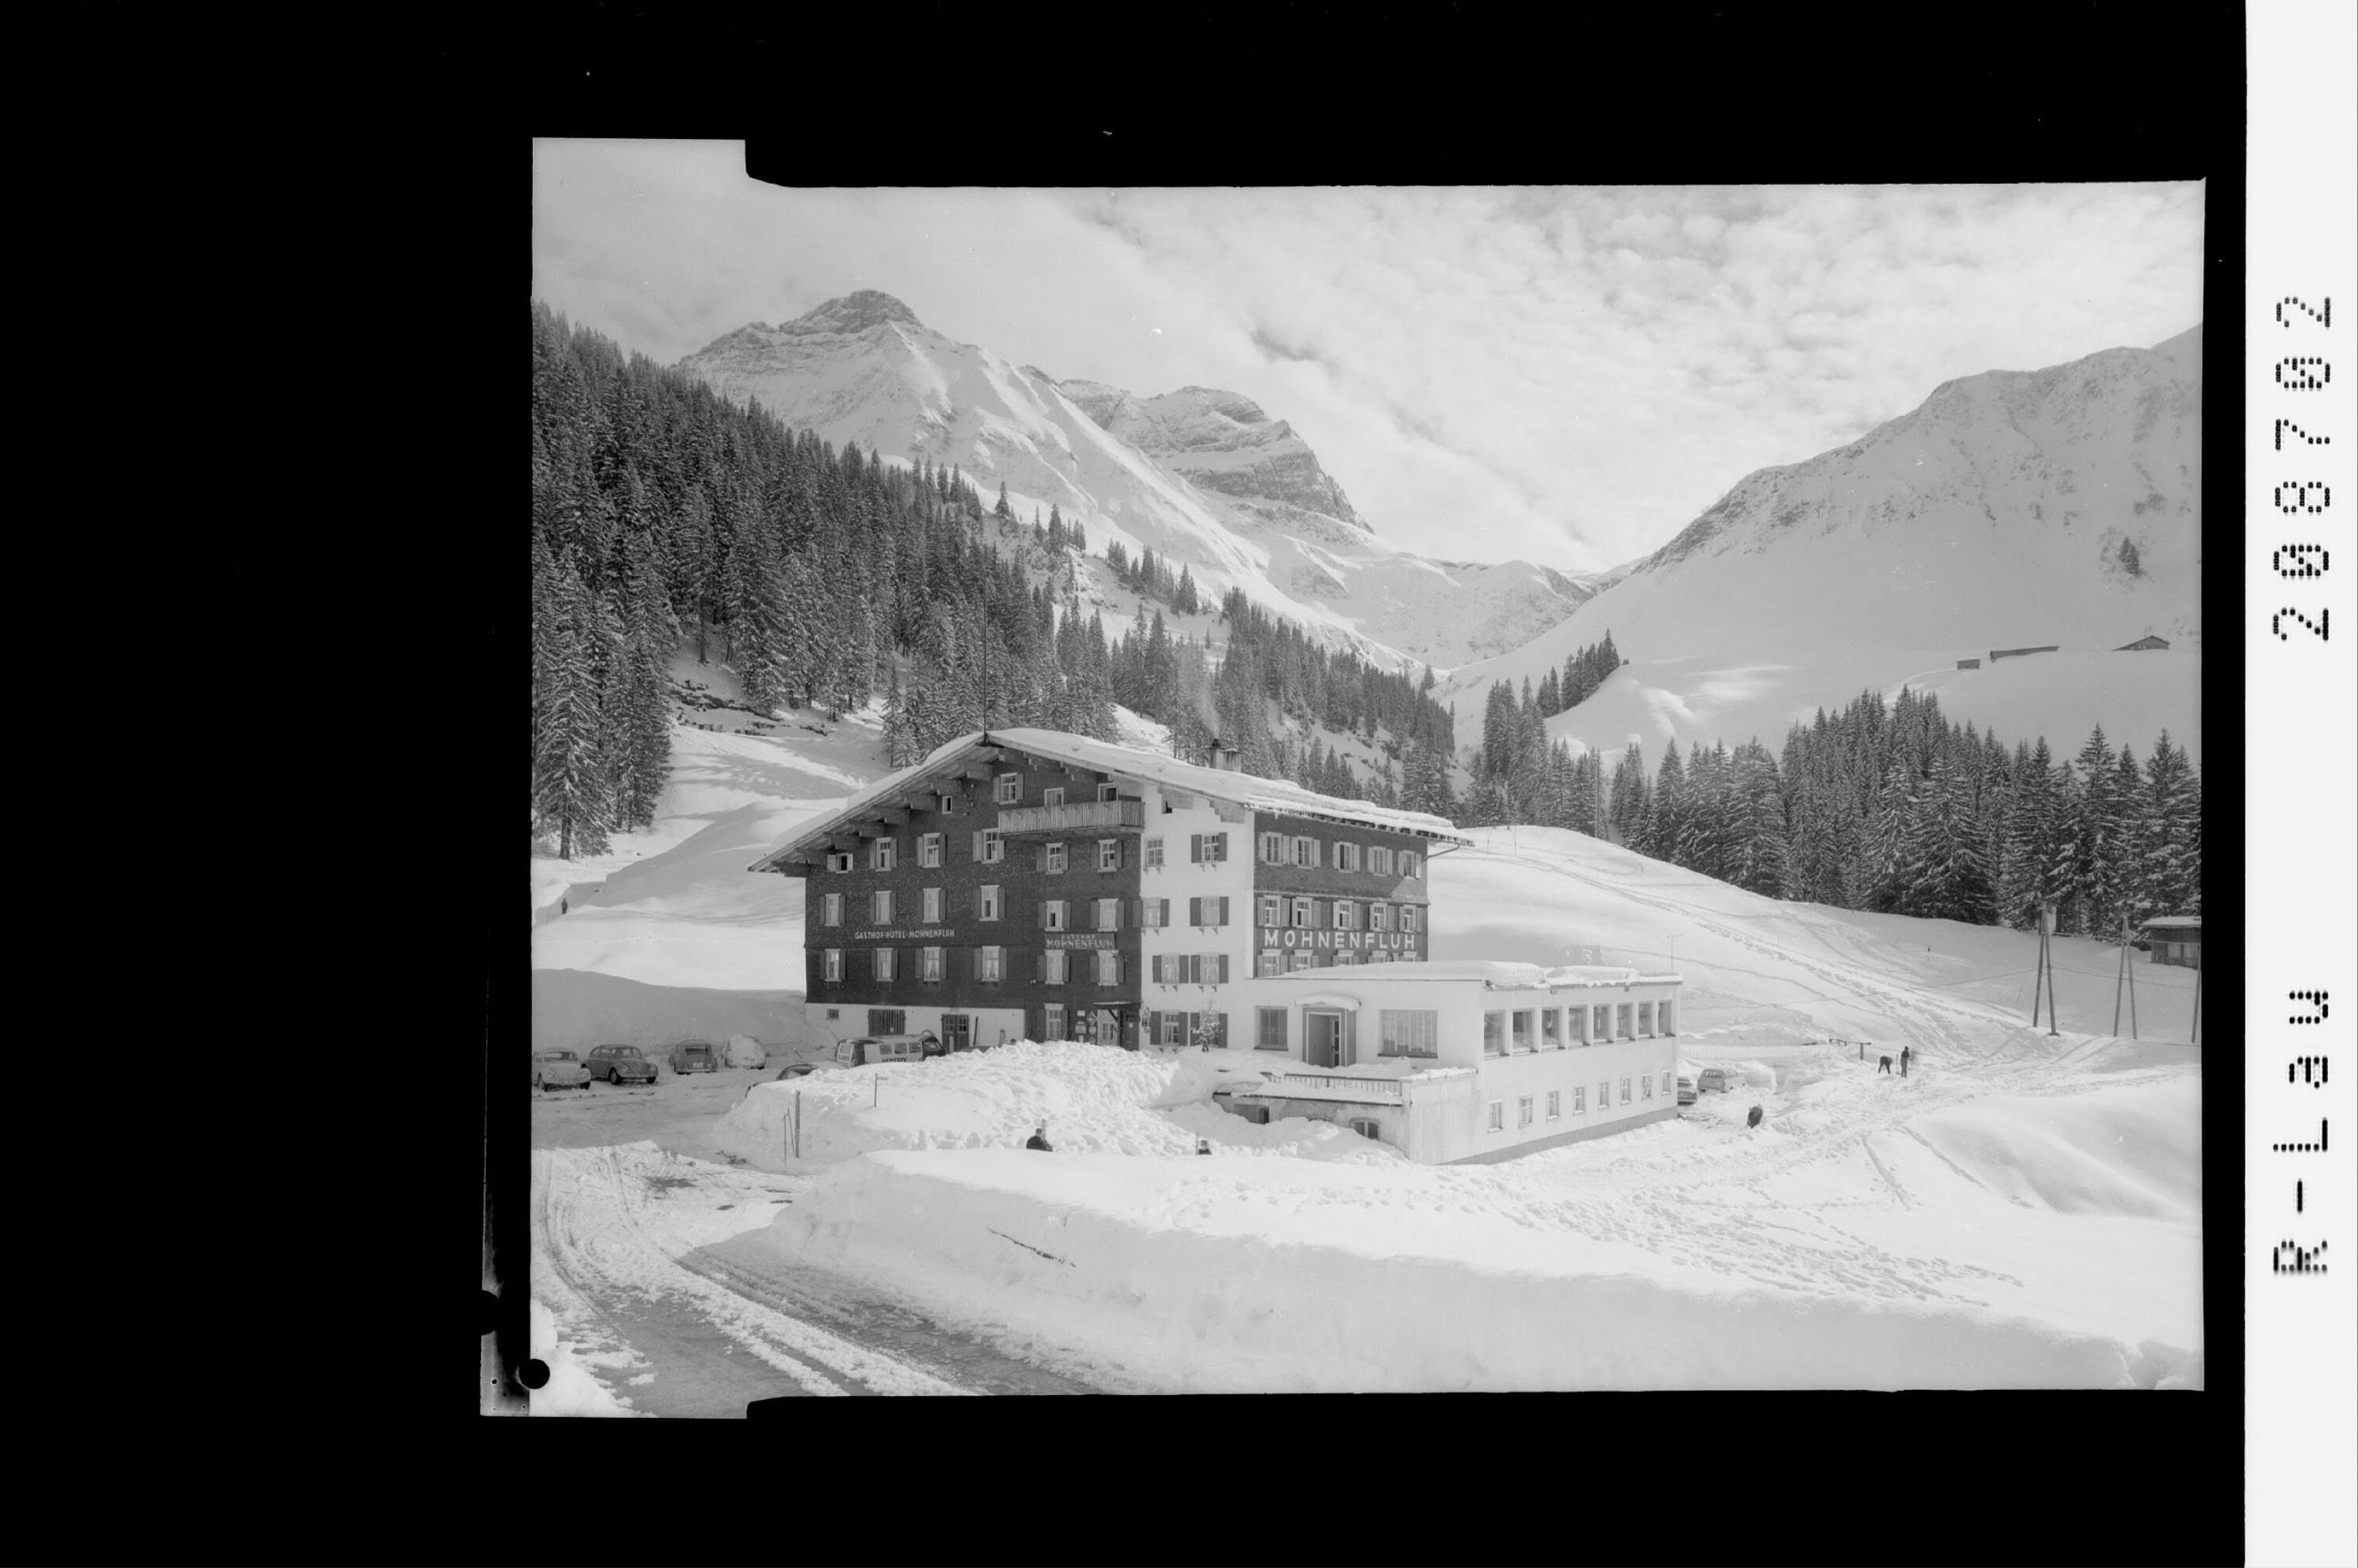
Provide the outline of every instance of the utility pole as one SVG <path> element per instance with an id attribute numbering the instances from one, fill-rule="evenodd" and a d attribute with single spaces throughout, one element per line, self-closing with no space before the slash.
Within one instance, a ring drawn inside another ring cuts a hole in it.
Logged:
<path id="1" fill-rule="evenodd" d="M 2058 1034 L 2055 1000 L 2053 989 L 2050 940 L 2055 920 L 2055 904 L 2052 900 L 2042 899 L 2039 911 L 2039 943 L 2037 969 L 2034 976 L 2032 1024 L 2035 1028 L 2039 1021 L 2039 986 L 2042 979 L 2045 983 L 2050 1038 Z"/>

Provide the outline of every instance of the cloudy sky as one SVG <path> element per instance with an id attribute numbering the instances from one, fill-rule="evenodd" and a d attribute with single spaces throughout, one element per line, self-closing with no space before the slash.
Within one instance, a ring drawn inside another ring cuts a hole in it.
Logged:
<path id="1" fill-rule="evenodd" d="M 669 363 L 749 321 L 782 322 L 859 287 L 892 293 L 933 329 L 1048 372 L 1152 395 L 1191 384 L 1238 391 L 1293 425 L 1382 537 L 1448 559 L 1531 557 L 1572 571 L 1608 567 L 1654 549 L 1751 470 L 1810 458 L 1916 406 L 1941 381 L 1989 369 L 2037 369 L 2115 346 L 2148 346 L 2200 322 L 2203 191 L 2199 184 L 1937 187 L 787 190 L 748 180 L 733 143 L 544 142 L 535 149 L 533 294 L 632 350 Z"/>

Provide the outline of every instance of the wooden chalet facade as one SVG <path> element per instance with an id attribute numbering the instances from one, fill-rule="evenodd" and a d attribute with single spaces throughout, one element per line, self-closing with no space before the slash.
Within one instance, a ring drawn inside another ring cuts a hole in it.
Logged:
<path id="1" fill-rule="evenodd" d="M 1087 1040 L 1120 1045 L 1208 1044 L 1300 1051 L 1299 1042 L 1247 1039 L 1266 980 L 1302 969 L 1426 957 L 1430 922 L 1424 860 L 1434 843 L 1466 844 L 1444 818 L 1335 798 L 1217 765 L 1199 764 L 1062 732 L 1010 729 L 965 736 L 801 831 L 750 868 L 804 879 L 806 1002 L 814 1029 L 837 1037 L 933 1030 L 950 1046 L 989 1046 L 1017 1038 Z"/>

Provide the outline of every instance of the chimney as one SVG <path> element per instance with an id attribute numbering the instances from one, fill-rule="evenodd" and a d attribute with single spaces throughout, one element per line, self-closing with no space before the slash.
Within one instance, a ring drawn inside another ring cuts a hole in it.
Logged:
<path id="1" fill-rule="evenodd" d="M 1208 742 L 1206 765 L 1223 771 L 1237 771 L 1238 753 L 1236 749 L 1227 745 L 1217 736 L 1213 736 Z"/>

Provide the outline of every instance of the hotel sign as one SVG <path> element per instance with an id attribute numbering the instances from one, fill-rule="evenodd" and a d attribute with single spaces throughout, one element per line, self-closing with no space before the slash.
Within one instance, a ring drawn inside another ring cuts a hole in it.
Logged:
<path id="1" fill-rule="evenodd" d="M 958 934 L 951 928 L 921 928 L 917 929 L 890 929 L 858 931 L 852 933 L 850 939 L 857 942 L 883 941 L 897 939 L 946 938 L 955 936 Z"/>
<path id="2" fill-rule="evenodd" d="M 1116 938 L 1110 934 L 1079 933 L 1057 933 L 1047 935 L 1044 939 L 1046 947 L 1053 949 L 1112 949 L 1116 945 Z"/>
<path id="3" fill-rule="evenodd" d="M 1260 926 L 1260 946 L 1265 950 L 1304 949 L 1363 952 L 1379 950 L 1391 952 L 1410 960 L 1415 957 L 1421 932 L 1373 931 Z"/>

